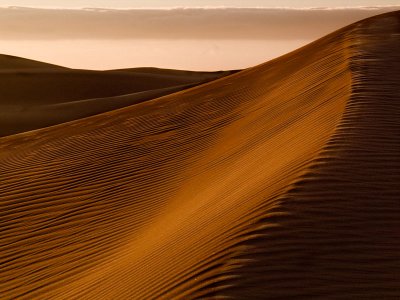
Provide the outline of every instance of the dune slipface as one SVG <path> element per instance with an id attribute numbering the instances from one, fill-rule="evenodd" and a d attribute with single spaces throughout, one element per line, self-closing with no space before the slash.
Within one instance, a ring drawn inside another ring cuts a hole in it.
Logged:
<path id="1" fill-rule="evenodd" d="M 1 223 L 0 294 L 3 299 L 349 299 L 395 299 L 400 297 L 400 153 L 400 72 L 400 12 L 374 17 L 351 25 L 283 57 L 212 82 L 153 100 L 64 124 L 1 138 L 0 163 Z"/>

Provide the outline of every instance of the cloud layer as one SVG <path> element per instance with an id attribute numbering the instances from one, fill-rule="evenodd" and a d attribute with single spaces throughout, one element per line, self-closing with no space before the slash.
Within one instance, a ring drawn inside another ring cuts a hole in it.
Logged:
<path id="1" fill-rule="evenodd" d="M 399 9 L 400 7 L 379 7 L 335 9 L 323 8 L 301 9 L 259 9 L 255 8 L 243 9 L 225 8 L 221 9 L 189 8 L 116 10 L 106 9 L 39 9 L 15 7 L 0 8 L 0 36 L 4 39 L 314 39 L 355 21 L 374 15 Z"/>

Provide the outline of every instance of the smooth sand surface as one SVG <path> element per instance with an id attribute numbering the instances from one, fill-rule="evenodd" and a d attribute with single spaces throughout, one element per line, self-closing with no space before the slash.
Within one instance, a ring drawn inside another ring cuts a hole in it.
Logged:
<path id="1" fill-rule="evenodd" d="M 0 296 L 6 299 L 400 299 L 400 184 L 400 71 L 400 12 L 373 17 L 346 27 L 294 52 L 269 62 L 193 88 L 112 111 L 51 127 L 1 138 L 0 161 Z"/>

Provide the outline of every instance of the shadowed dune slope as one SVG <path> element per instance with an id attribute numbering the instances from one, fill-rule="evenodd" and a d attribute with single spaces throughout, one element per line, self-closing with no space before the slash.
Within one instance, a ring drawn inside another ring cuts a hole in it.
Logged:
<path id="1" fill-rule="evenodd" d="M 400 295 L 400 185 L 400 107 L 398 102 L 400 85 L 400 14 L 396 12 L 368 19 L 349 26 L 283 57 L 207 84 L 132 106 L 64 124 L 0 139 L 0 225 L 0 296 L 5 299 L 363 299 L 398 299 Z"/>
<path id="2" fill-rule="evenodd" d="M 14 56 L 1 54 L 0 57 L 0 69 L 1 71 L 5 70 L 32 69 L 67 69 L 60 66 L 28 59 L 23 58 Z"/>
<path id="3" fill-rule="evenodd" d="M 5 136 L 58 124 L 74 120 L 119 108 L 162 96 L 234 73 L 236 71 L 206 72 L 194 72 L 175 70 L 166 70 L 154 68 L 142 68 L 121 70 L 99 71 L 93 71 L 70 69 L 11 56 L 0 55 L 0 136 Z"/>

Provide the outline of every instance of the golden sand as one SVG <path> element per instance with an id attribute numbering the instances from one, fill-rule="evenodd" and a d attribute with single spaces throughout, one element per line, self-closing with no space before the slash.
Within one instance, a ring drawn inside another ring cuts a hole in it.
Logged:
<path id="1" fill-rule="evenodd" d="M 205 84 L 155 99 L 67 123 L 1 138 L 0 159 L 0 267 L 0 299 L 395 299 L 400 297 L 400 184 L 400 107 L 398 101 L 400 94 L 400 14 L 396 12 L 374 17 L 348 26 L 296 51 L 269 62 Z"/>

